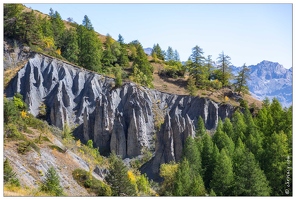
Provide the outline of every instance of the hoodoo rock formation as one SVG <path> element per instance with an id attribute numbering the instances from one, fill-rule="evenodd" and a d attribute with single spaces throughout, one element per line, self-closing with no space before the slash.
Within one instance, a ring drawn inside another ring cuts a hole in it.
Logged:
<path id="1" fill-rule="evenodd" d="M 125 158 L 131 158 L 140 155 L 145 148 L 154 152 L 154 157 L 141 168 L 152 178 L 158 173 L 160 164 L 172 161 L 177 161 L 181 158 L 182 150 L 186 137 L 194 135 L 198 117 L 203 117 L 207 130 L 214 130 L 217 125 L 219 116 L 223 119 L 232 115 L 234 108 L 230 105 L 217 103 L 205 98 L 170 94 L 147 88 L 131 83 L 125 83 L 120 87 L 115 87 L 114 79 L 106 77 L 43 55 L 35 54 L 17 74 L 8 85 L 5 90 L 6 97 L 11 97 L 16 93 L 20 93 L 29 107 L 29 112 L 35 116 L 39 115 L 39 108 L 42 104 L 46 104 L 46 118 L 49 123 L 62 129 L 65 123 L 75 128 L 73 134 L 84 142 L 90 139 L 93 140 L 94 146 L 99 147 L 100 152 L 105 155 L 113 151 Z"/>

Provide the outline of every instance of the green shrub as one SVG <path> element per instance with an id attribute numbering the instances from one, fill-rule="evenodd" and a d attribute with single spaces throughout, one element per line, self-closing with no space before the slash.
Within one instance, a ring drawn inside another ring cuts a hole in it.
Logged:
<path id="1" fill-rule="evenodd" d="M 73 179 L 74 178 L 77 182 L 78 184 L 86 188 L 89 192 L 93 192 L 94 193 L 98 196 L 111 196 L 112 192 L 110 187 L 101 181 L 96 179 L 86 171 L 82 169 L 77 169 L 72 172 Z"/>
<path id="2" fill-rule="evenodd" d="M 7 158 L 6 159 L 4 162 L 4 169 L 3 167 L 4 173 L 4 184 L 10 184 L 16 186 L 20 186 L 19 180 L 16 177 L 16 173 L 15 173 L 10 165 L 10 164 Z"/>
<path id="3" fill-rule="evenodd" d="M 31 142 L 27 141 L 23 141 L 25 142 L 20 142 L 18 145 L 17 151 L 19 152 L 17 153 L 23 154 L 23 155 L 30 151 L 31 149 Z"/>
<path id="4" fill-rule="evenodd" d="M 5 133 L 5 137 L 19 140 L 20 139 L 24 139 L 24 135 L 20 133 L 16 124 L 10 123 L 4 126 Z"/>

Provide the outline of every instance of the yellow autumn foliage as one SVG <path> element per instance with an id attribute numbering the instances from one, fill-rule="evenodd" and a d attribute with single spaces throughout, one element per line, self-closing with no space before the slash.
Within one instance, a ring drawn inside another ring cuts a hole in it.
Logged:
<path id="1" fill-rule="evenodd" d="M 129 179 L 132 184 L 136 184 L 136 178 L 133 172 L 129 170 L 127 173 L 128 173 L 128 177 Z"/>
<path id="2" fill-rule="evenodd" d="M 23 118 L 27 118 L 28 116 L 26 111 L 21 111 L 21 117 Z"/>
<path id="3" fill-rule="evenodd" d="M 229 99 L 226 95 L 224 98 L 225 102 L 228 102 L 229 100 Z"/>

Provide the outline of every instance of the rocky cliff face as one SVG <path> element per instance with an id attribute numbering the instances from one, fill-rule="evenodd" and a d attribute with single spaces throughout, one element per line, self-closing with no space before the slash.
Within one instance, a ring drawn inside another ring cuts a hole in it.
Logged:
<path id="1" fill-rule="evenodd" d="M 36 116 L 39 114 L 39 108 L 41 104 L 45 104 L 47 109 L 47 119 L 49 123 L 60 128 L 66 123 L 75 128 L 74 135 L 85 142 L 89 139 L 93 140 L 95 146 L 99 147 L 101 154 L 108 154 L 111 150 L 125 158 L 131 158 L 140 155 L 145 148 L 155 152 L 153 158 L 142 169 L 152 178 L 158 171 L 160 164 L 174 160 L 178 161 L 181 156 L 183 146 L 186 138 L 194 135 L 198 116 L 202 117 L 208 130 L 215 129 L 219 118 L 230 117 L 234 109 L 231 105 L 220 105 L 208 99 L 189 96 L 180 96 L 161 92 L 136 85 L 132 83 L 126 83 L 121 87 L 115 88 L 114 80 L 65 63 L 42 55 L 36 54 L 18 73 L 16 77 L 10 82 L 5 91 L 7 97 L 11 97 L 17 92 L 22 94 L 25 101 L 29 106 L 29 112 Z"/>

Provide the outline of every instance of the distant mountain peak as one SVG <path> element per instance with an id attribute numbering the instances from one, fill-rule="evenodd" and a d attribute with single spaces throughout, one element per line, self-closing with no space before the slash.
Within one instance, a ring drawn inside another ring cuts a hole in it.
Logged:
<path id="1" fill-rule="evenodd" d="M 258 99 L 262 100 L 267 96 L 270 100 L 275 97 L 280 101 L 282 105 L 287 107 L 292 104 L 292 68 L 288 69 L 284 68 L 282 65 L 277 62 L 267 61 L 269 60 L 264 60 L 259 63 L 255 65 L 249 65 L 250 71 L 250 81 L 248 82 L 248 86 L 251 94 Z M 241 67 L 232 66 L 234 74 L 237 74 Z"/>

